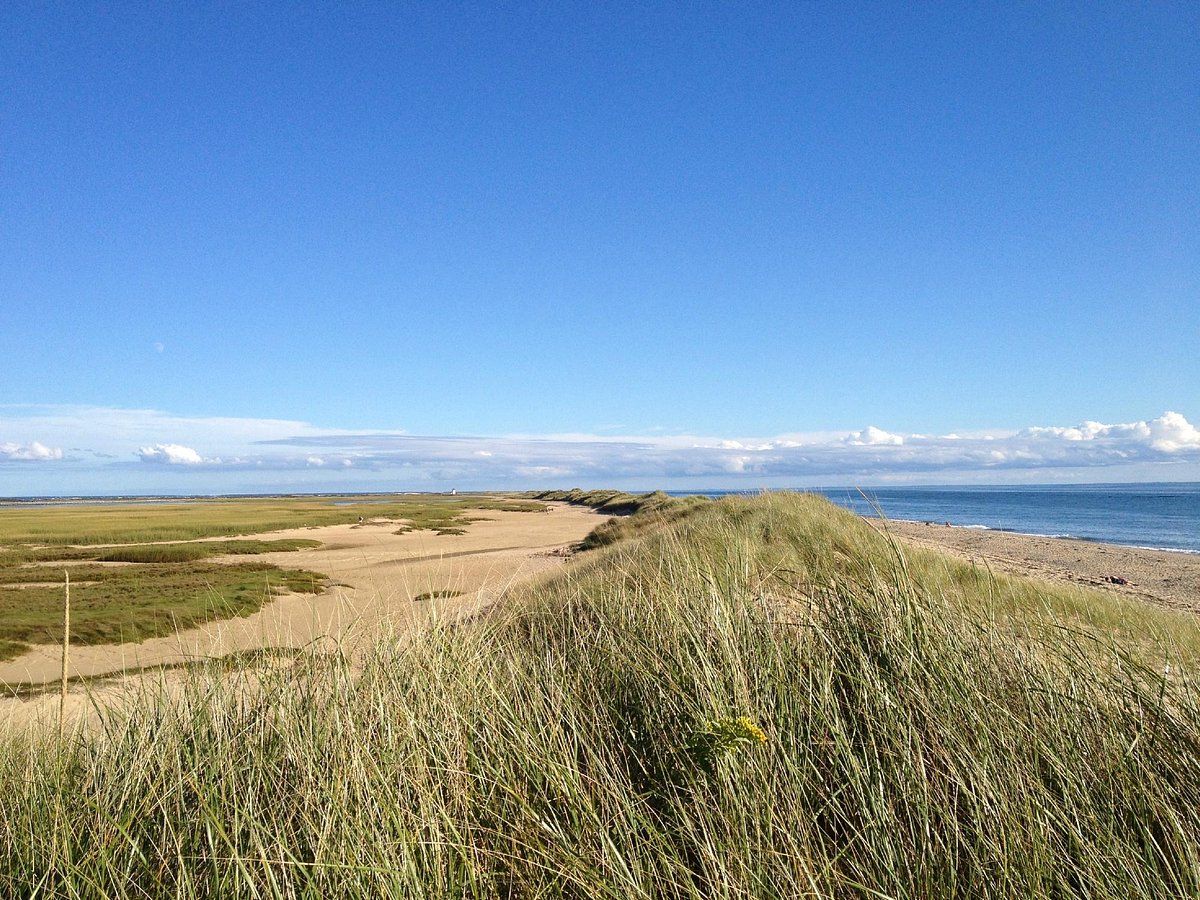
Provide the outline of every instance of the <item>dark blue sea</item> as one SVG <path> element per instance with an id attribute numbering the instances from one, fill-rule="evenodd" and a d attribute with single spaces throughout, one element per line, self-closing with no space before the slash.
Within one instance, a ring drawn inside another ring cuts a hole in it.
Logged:
<path id="1" fill-rule="evenodd" d="M 881 513 L 890 519 L 922 521 L 1094 541 L 1142 547 L 1200 553 L 1200 483 L 1153 483 L 1143 484 L 870 488 L 830 488 L 808 489 L 860 514 L 872 516 Z M 739 492 L 710 492 L 714 495 Z"/>

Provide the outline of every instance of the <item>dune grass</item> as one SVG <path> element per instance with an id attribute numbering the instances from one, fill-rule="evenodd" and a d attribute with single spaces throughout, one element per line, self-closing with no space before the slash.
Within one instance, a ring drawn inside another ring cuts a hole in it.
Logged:
<path id="1" fill-rule="evenodd" d="M 672 497 L 660 491 L 637 495 L 615 490 L 596 490 L 586 491 L 576 488 L 569 490 L 555 490 L 540 492 L 530 495 L 537 500 L 565 502 L 589 507 L 612 517 L 589 533 L 577 547 L 581 550 L 591 550 L 653 530 L 686 517 L 709 503 L 709 499 L 701 496 Z"/>
<path id="2" fill-rule="evenodd" d="M 599 512 L 615 516 L 631 515 L 638 512 L 654 511 L 682 503 L 688 504 L 707 502 L 707 498 L 693 496 L 680 498 L 673 498 L 661 491 L 639 494 L 631 494 L 623 491 L 602 489 L 586 491 L 578 488 L 567 490 L 552 490 L 534 493 L 530 495 L 534 500 L 565 502 L 575 505 L 587 506 Z"/>
<path id="3" fill-rule="evenodd" d="M 197 671 L 170 699 L 150 694 L 95 732 L 60 741 L 12 736 L 0 756 L 0 890 L 14 896 L 258 897 L 893 898 L 1163 898 L 1200 894 L 1200 715 L 1191 666 L 1200 642 L 1181 617 L 1149 607 L 1112 609 L 1107 594 L 999 578 L 934 554 L 905 552 L 866 523 L 814 496 L 772 495 L 721 500 L 584 556 L 553 579 L 522 588 L 485 616 L 380 644 L 365 661 L 315 654 L 214 676 Z"/>

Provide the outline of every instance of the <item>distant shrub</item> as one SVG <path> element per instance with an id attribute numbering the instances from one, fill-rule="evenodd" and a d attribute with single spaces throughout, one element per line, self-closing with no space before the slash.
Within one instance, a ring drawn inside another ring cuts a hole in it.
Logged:
<path id="1" fill-rule="evenodd" d="M 413 597 L 413 602 L 421 602 L 439 599 L 448 599 L 462 595 L 462 591 L 446 589 L 440 589 L 419 594 Z"/>

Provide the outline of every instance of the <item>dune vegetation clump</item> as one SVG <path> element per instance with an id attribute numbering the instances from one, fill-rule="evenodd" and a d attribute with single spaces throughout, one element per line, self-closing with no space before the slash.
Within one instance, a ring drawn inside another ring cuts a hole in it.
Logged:
<path id="1" fill-rule="evenodd" d="M 1200 636 L 1192 619 L 1096 593 L 1004 578 L 933 553 L 907 552 L 867 523 L 812 496 L 770 495 L 708 502 L 578 558 L 554 577 L 518 588 L 484 615 L 379 644 L 364 661 L 313 653 L 218 675 L 195 671 L 184 686 L 113 713 L 102 731 L 41 742 L 14 735 L 0 752 L 0 892 L 13 896 L 205 897 L 616 897 L 1161 898 L 1200 894 L 1200 715 L 1193 674 Z"/>
<path id="2" fill-rule="evenodd" d="M 611 517 L 586 536 L 577 549 L 590 550 L 633 537 L 685 517 L 710 502 L 707 497 L 699 496 L 672 497 L 660 491 L 638 495 L 612 490 L 600 490 L 584 491 L 577 488 L 569 490 L 556 490 L 537 493 L 531 496 L 539 500 L 565 502 L 575 505 L 587 506 Z"/>

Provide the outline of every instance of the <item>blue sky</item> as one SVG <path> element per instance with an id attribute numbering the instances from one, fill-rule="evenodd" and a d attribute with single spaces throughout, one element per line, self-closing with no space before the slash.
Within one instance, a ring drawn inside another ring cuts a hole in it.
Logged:
<path id="1" fill-rule="evenodd" d="M 0 495 L 595 485 L 641 487 L 1200 479 L 1200 7 L 1193 3 L 931 4 L 324 4 L 305 10 L 280 5 L 12 3 L 0 8 Z"/>

